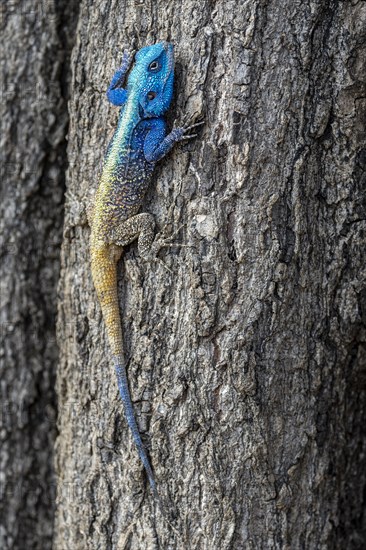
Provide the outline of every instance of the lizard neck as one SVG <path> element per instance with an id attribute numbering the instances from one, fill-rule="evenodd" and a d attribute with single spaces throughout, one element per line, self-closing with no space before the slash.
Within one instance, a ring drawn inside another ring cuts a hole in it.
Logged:
<path id="1" fill-rule="evenodd" d="M 136 126 L 141 120 L 139 105 L 139 95 L 138 91 L 131 91 L 129 97 L 123 110 L 120 115 L 118 125 L 113 139 L 113 143 L 107 159 L 107 165 L 110 161 L 114 165 L 117 155 L 128 155 L 128 152 L 133 132 Z"/>
<path id="2" fill-rule="evenodd" d="M 130 89 L 128 99 L 119 117 L 118 125 L 104 161 L 104 164 L 99 186 L 96 194 L 92 225 L 92 241 L 95 245 L 100 244 L 105 245 L 105 236 L 100 237 L 101 232 L 104 235 L 105 231 L 105 221 L 110 213 L 113 217 L 116 207 L 108 205 L 110 198 L 123 179 L 123 174 L 126 170 L 128 166 L 131 153 L 131 144 L 133 132 L 138 124 L 141 120 L 141 116 L 139 106 L 139 91 Z"/>

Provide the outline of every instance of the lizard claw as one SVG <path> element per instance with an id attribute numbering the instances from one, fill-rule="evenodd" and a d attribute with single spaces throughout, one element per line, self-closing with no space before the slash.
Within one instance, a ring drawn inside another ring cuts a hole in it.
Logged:
<path id="1" fill-rule="evenodd" d="M 174 128 L 176 132 L 177 131 L 179 137 L 178 138 L 179 141 L 193 138 L 199 135 L 195 133 L 191 134 L 190 131 L 195 128 L 205 123 L 205 119 L 202 119 L 197 122 L 192 124 L 188 123 L 183 123 L 183 126 Z"/>
<path id="2" fill-rule="evenodd" d="M 187 131 L 199 126 L 200 126 L 205 123 L 205 120 L 203 119 L 197 122 L 184 127 L 185 131 Z"/>
<path id="3" fill-rule="evenodd" d="M 190 139 L 196 137 L 197 137 L 198 134 L 190 134 L 188 135 L 183 135 L 181 138 L 181 140 L 185 140 Z"/>

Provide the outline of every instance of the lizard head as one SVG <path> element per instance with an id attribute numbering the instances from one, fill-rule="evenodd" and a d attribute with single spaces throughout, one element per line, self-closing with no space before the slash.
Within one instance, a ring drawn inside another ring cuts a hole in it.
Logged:
<path id="1" fill-rule="evenodd" d="M 169 107 L 173 93 L 174 69 L 174 49 L 173 44 L 166 42 L 161 42 L 154 45 L 145 47 L 138 51 L 135 57 L 135 65 L 131 72 L 128 82 L 128 88 L 140 90 L 138 101 L 144 117 L 156 117 L 162 115 Z"/>

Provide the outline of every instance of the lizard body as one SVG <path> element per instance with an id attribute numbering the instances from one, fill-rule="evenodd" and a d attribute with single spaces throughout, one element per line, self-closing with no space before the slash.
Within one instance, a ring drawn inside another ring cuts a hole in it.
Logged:
<path id="1" fill-rule="evenodd" d="M 153 493 L 157 496 L 156 484 L 152 469 L 136 423 L 127 380 L 117 289 L 117 264 L 122 254 L 123 247 L 138 238 L 139 255 L 149 259 L 153 247 L 155 221 L 151 214 L 138 212 L 142 204 L 156 162 L 171 150 L 175 142 L 195 136 L 189 135 L 189 130 L 200 123 L 185 127 L 175 128 L 167 135 L 163 114 L 168 108 L 172 99 L 174 75 L 174 53 L 172 43 L 162 42 L 142 49 L 136 53 L 135 64 L 128 77 L 127 89 L 123 88 L 125 77 L 132 63 L 133 55 L 125 51 L 121 66 L 114 75 L 107 92 L 108 99 L 115 105 L 122 107 L 117 128 L 106 152 L 103 169 L 90 220 L 91 231 L 90 246 L 92 276 L 105 323 L 118 383 L 119 391 L 124 405 L 125 415 L 141 460 L 146 470 Z"/>

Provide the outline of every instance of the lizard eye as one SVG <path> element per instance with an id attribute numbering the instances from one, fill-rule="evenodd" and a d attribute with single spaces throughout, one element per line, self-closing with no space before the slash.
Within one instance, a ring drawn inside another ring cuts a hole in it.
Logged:
<path id="1" fill-rule="evenodd" d="M 150 101 L 154 99 L 155 99 L 155 98 L 157 94 L 155 92 L 151 91 L 149 93 L 148 91 L 147 97 L 149 101 L 150 99 Z"/>
<path id="2" fill-rule="evenodd" d="M 149 66 L 149 70 L 152 71 L 156 72 L 160 67 L 159 63 L 156 61 L 152 61 L 154 62 L 151 62 Z"/>

